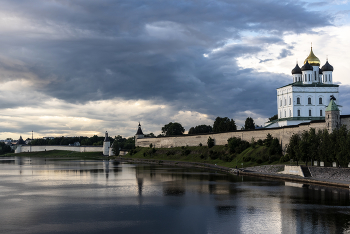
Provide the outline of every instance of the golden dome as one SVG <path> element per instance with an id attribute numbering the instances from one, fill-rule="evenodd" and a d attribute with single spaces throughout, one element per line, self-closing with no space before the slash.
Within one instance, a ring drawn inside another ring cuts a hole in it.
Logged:
<path id="1" fill-rule="evenodd" d="M 305 59 L 304 64 L 305 64 L 307 60 L 309 64 L 313 66 L 320 66 L 320 61 L 314 54 L 312 50 L 312 46 L 311 49 L 309 56 Z"/>

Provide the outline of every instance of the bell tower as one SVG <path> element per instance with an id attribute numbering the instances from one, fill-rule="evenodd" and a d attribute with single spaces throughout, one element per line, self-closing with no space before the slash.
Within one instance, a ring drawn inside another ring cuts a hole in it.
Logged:
<path id="1" fill-rule="evenodd" d="M 332 95 L 331 94 L 331 99 L 329 104 L 325 111 L 326 116 L 325 117 L 326 128 L 328 129 L 329 133 L 330 133 L 335 129 L 340 127 L 340 111 L 336 103 L 335 102 L 336 98 Z"/>

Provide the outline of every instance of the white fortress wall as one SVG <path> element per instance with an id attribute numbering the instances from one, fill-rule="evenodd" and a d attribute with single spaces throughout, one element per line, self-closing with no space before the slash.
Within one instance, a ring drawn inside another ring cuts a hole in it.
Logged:
<path id="1" fill-rule="evenodd" d="M 103 152 L 103 147 L 101 146 L 70 146 L 52 145 L 24 145 L 20 146 L 17 146 L 16 153 L 25 152 L 38 152 L 42 151 L 59 150 L 63 150 L 81 152 Z"/>
<path id="2" fill-rule="evenodd" d="M 304 131 L 309 131 L 310 128 L 314 128 L 317 130 L 325 128 L 325 124 L 324 120 L 319 122 L 309 123 L 305 123 L 294 126 L 288 126 L 276 128 L 269 128 L 253 130 L 239 130 L 231 132 L 219 133 L 208 134 L 194 135 L 172 136 L 168 137 L 148 138 L 140 138 L 136 139 L 135 145 L 141 147 L 147 147 L 151 144 L 157 148 L 166 148 L 186 146 L 197 146 L 201 143 L 203 145 L 207 145 L 208 138 L 210 137 L 214 139 L 215 145 L 224 145 L 228 143 L 227 140 L 232 137 L 237 137 L 250 142 L 253 137 L 255 141 L 260 139 L 262 140 L 266 139 L 267 134 L 271 134 L 273 138 L 278 138 L 284 150 L 289 141 L 290 137 L 294 134 L 299 134 Z"/>

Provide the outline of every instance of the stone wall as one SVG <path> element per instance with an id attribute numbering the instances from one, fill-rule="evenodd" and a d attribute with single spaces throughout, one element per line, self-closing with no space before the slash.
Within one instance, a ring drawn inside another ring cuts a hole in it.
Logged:
<path id="1" fill-rule="evenodd" d="M 35 145 L 34 146 L 28 145 L 23 145 L 21 146 L 17 146 L 15 153 L 28 152 L 38 152 L 42 151 L 59 150 L 63 150 L 81 152 L 103 152 L 103 147 L 101 146 L 72 146 L 52 145 L 39 145 L 41 146 Z"/>
<path id="2" fill-rule="evenodd" d="M 213 140 L 214 139 L 215 145 L 223 145 L 227 144 L 227 140 L 232 137 L 237 137 L 250 142 L 253 137 L 255 141 L 260 139 L 264 140 L 269 132 L 274 138 L 278 138 L 282 147 L 285 151 L 286 146 L 289 142 L 290 137 L 294 134 L 299 134 L 304 131 L 309 131 L 310 128 L 314 128 L 317 130 L 325 128 L 325 121 L 316 121 L 308 123 L 304 123 L 294 126 L 287 126 L 276 128 L 266 128 L 254 130 L 240 130 L 229 132 L 221 133 L 217 133 L 194 135 L 173 136 L 167 137 L 149 138 L 147 137 L 143 138 L 139 138 L 135 140 L 135 145 L 142 147 L 147 147 L 151 144 L 157 148 L 167 148 L 185 146 L 197 146 L 201 143 L 203 145 L 207 145 L 207 141 L 210 136 Z"/>

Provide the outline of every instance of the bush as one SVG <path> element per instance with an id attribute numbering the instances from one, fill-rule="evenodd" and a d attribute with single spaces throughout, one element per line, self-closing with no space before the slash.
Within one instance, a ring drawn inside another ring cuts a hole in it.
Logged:
<path id="1" fill-rule="evenodd" d="M 152 142 L 149 146 L 149 148 L 153 148 Z"/>
<path id="2" fill-rule="evenodd" d="M 187 149 L 186 149 L 182 151 L 181 155 L 186 156 L 190 154 L 191 152 L 191 150 Z"/>
<path id="3" fill-rule="evenodd" d="M 166 154 L 167 156 L 174 155 L 175 155 L 175 152 L 173 151 L 167 151 Z"/>
<path id="4" fill-rule="evenodd" d="M 256 163 L 261 164 L 264 162 L 260 159 L 258 159 L 257 158 Z"/>
<path id="5" fill-rule="evenodd" d="M 208 146 L 208 148 L 211 148 L 215 145 L 214 140 L 215 139 L 213 139 L 210 137 L 209 137 L 207 142 Z"/>
<path id="6" fill-rule="evenodd" d="M 242 140 L 239 138 L 234 137 L 229 139 L 228 140 L 228 144 L 230 153 L 236 153 L 238 154 L 242 152 L 250 146 L 249 142 Z"/>
<path id="7" fill-rule="evenodd" d="M 218 153 L 214 151 L 210 150 L 209 153 L 209 157 L 213 160 L 220 158 L 219 157 Z"/>

